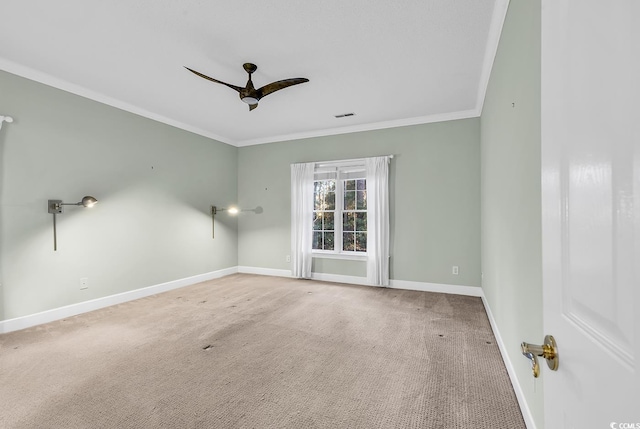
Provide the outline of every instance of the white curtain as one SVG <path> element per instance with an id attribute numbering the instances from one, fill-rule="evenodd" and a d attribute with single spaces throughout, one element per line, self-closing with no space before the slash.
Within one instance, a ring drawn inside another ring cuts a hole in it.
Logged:
<path id="1" fill-rule="evenodd" d="M 314 198 L 314 173 L 315 163 L 299 163 L 291 165 L 291 248 L 292 276 L 296 278 L 311 278 L 312 256 L 312 233 Z"/>
<path id="2" fill-rule="evenodd" d="M 365 158 L 367 195 L 367 274 L 368 282 L 373 285 L 384 286 L 389 286 L 389 209 L 388 176 L 390 156 Z"/>

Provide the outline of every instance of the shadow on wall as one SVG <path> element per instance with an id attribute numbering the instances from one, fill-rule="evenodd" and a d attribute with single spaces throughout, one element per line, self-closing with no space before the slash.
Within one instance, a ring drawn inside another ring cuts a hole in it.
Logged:
<path id="1" fill-rule="evenodd" d="M 224 187 L 209 197 L 202 198 L 202 182 L 208 182 L 211 178 L 187 175 L 173 164 L 163 165 L 137 165 L 117 170 L 102 157 L 96 156 L 89 167 L 82 163 L 59 165 L 48 172 L 60 171 L 55 177 L 55 192 L 50 184 L 42 183 L 43 187 L 32 198 L 19 195 L 22 201 L 7 202 L 7 192 L 0 195 L 3 206 L 2 226 L 12 226 L 11 235 L 22 243 L 30 243 L 29 248 L 38 247 L 43 241 L 53 250 L 52 215 L 48 214 L 46 202 L 50 199 L 75 202 L 84 195 L 93 195 L 101 202 L 89 211 L 66 208 L 62 214 L 57 216 L 60 241 L 69 243 L 92 235 L 93 241 L 104 245 L 116 238 L 122 246 L 136 246 L 128 242 L 155 241 L 166 235 L 175 236 L 174 231 L 191 232 L 197 228 L 200 234 L 211 231 L 210 207 L 213 202 L 228 203 L 228 191 Z M 227 229 L 235 234 L 238 222 L 232 218 L 220 220 Z M 21 225 L 15 228 L 7 220 L 7 214 L 12 219 L 21 218 Z M 4 143 L 1 149 L 4 159 Z M 4 142 L 3 129 L 0 136 Z M 6 207 L 11 207 L 10 214 Z M 4 167 L 0 173 L 4 175 Z"/>
<path id="2" fill-rule="evenodd" d="M 395 261 L 394 254 L 395 245 L 396 217 L 396 166 L 398 161 L 402 158 L 402 154 L 394 154 L 394 158 L 389 165 L 389 233 L 389 279 L 395 279 L 395 274 L 394 265 Z"/>
<path id="3" fill-rule="evenodd" d="M 54 251 L 53 230 L 53 215 L 48 212 L 47 199 L 41 196 L 18 203 L 6 204 L 7 192 L 2 193 L 0 224 L 1 231 L 9 237 L 2 237 L 2 280 L 0 284 L 0 321 L 19 316 L 15 307 L 20 293 L 42 283 L 41 275 L 46 275 L 51 284 L 55 284 L 58 292 L 48 291 L 53 296 L 40 296 L 40 301 L 53 308 L 68 304 L 57 300 L 59 296 L 69 296 L 68 300 L 79 300 L 75 277 L 91 277 L 91 286 L 84 296 L 93 298 L 92 293 L 110 294 L 122 291 L 111 286 L 129 281 L 134 287 L 143 287 L 170 279 L 188 276 L 191 272 L 175 274 L 167 261 L 175 261 L 176 265 L 192 264 L 194 273 L 210 271 L 217 268 L 216 263 L 230 258 L 221 255 L 238 253 L 232 248 L 237 241 L 237 218 L 233 216 L 217 216 L 216 240 L 212 239 L 210 205 L 212 201 L 225 201 L 230 197 L 221 195 L 205 198 L 174 190 L 168 190 L 143 180 L 125 187 L 116 189 L 100 184 L 95 188 L 61 192 L 48 198 L 74 202 L 86 194 L 95 196 L 100 202 L 90 209 L 79 207 L 66 207 L 62 214 L 57 215 L 57 251 Z M 141 267 L 150 267 L 141 272 L 166 270 L 163 277 L 148 279 L 138 272 Z M 44 308 L 22 312 L 27 313 L 48 309 Z M 231 261 L 219 263 L 223 265 L 235 264 Z M 38 270 L 33 270 L 34 264 L 38 265 Z"/>
<path id="4" fill-rule="evenodd" d="M 235 226 L 237 231 L 238 217 L 248 212 L 252 212 L 258 215 L 263 213 L 264 209 L 260 206 L 251 209 L 239 208 L 233 204 L 226 207 L 222 207 L 213 205 L 210 208 L 210 213 L 212 225 L 212 237 L 215 237 L 216 222 L 223 222 L 223 225 L 228 224 L 230 219 L 235 220 Z"/>
<path id="5" fill-rule="evenodd" d="M 2 225 L 4 217 L 4 202 L 3 198 L 4 192 L 4 175 L 5 167 L 4 169 L 5 135 L 6 130 L 2 131 L 4 124 L 13 122 L 13 117 L 5 116 L 0 115 L 0 231 L 2 231 Z M 2 243 L 3 241 L 0 235 L 0 320 L 4 320 L 5 310 L 5 304 L 4 283 L 2 261 L 2 250 L 3 252 Z"/>

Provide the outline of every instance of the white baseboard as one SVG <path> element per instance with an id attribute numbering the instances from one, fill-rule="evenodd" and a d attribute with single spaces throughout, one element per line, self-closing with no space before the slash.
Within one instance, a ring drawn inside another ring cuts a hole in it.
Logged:
<path id="1" fill-rule="evenodd" d="M 238 273 L 285 277 L 291 277 L 291 270 L 241 266 L 235 266 L 224 269 L 172 281 L 139 289 L 62 307 L 26 316 L 0 321 L 0 334 L 19 330 L 118 304 L 206 281 Z M 390 288 L 455 294 L 481 297 L 492 329 L 512 384 L 526 424 L 528 429 L 537 429 L 534 420 L 526 401 L 522 387 L 519 382 L 496 323 L 488 303 L 480 287 L 454 285 L 398 280 L 390 280 Z M 361 285 L 368 285 L 366 277 L 340 275 L 321 273 L 312 273 L 313 280 Z"/>
<path id="2" fill-rule="evenodd" d="M 331 274 L 321 273 L 312 273 L 311 279 L 314 280 L 341 283 L 363 285 L 368 285 L 366 277 L 351 276 Z M 292 277 L 292 272 L 289 270 L 244 266 L 238 266 L 238 272 L 240 273 L 284 277 Z"/>
<path id="3" fill-rule="evenodd" d="M 368 285 L 367 280 L 365 277 L 352 276 L 320 273 L 313 272 L 311 279 L 313 280 L 360 285 Z M 238 266 L 238 272 L 241 273 L 283 277 L 292 277 L 292 274 L 290 270 L 266 268 L 260 267 Z"/>
<path id="4" fill-rule="evenodd" d="M 527 429 L 536 429 L 536 425 L 525 397 L 524 392 L 515 372 L 515 370 L 507 352 L 507 348 L 502 339 L 496 322 L 489 306 L 488 302 L 483 294 L 481 297 L 489 320 L 506 368 L 515 392 Z"/>
<path id="5" fill-rule="evenodd" d="M 401 280 L 390 280 L 390 288 L 471 296 L 481 298 L 504 363 L 514 389 L 527 429 L 537 429 L 534 420 L 526 401 L 522 387 L 519 382 L 512 363 L 506 351 L 506 347 L 502 339 L 497 325 L 481 287 L 421 282 Z M 370 286 L 366 277 L 319 273 L 312 273 L 311 280 Z M 237 272 L 261 275 L 291 277 L 291 271 L 287 270 L 240 266 Z"/>
<path id="6" fill-rule="evenodd" d="M 263 275 L 268 276 L 287 277 L 291 277 L 291 271 L 289 270 L 277 269 L 257 267 L 243 266 L 237 266 L 237 273 L 252 274 Z"/>
<path id="7" fill-rule="evenodd" d="M 482 296 L 482 289 L 479 287 L 421 282 L 398 280 L 390 280 L 390 288 L 432 292 L 455 294 L 479 297 Z M 313 272 L 311 278 L 312 280 L 368 286 L 374 286 L 369 284 L 366 277 Z M 244 266 L 238 266 L 238 272 L 241 273 L 285 277 L 291 277 L 291 271 L 289 270 Z"/>
<path id="8" fill-rule="evenodd" d="M 114 305 L 153 295 L 171 290 L 222 277 L 239 272 L 236 266 L 224 269 L 176 280 L 164 283 L 104 297 L 45 311 L 21 317 L 0 321 L 0 333 L 6 333 L 19 330 L 88 312 Z"/>
<path id="9" fill-rule="evenodd" d="M 421 282 L 398 280 L 390 280 L 390 288 L 411 290 L 442 293 L 462 295 L 478 297 L 482 296 L 482 289 L 479 287 L 459 285 L 444 284 Z"/>
<path id="10" fill-rule="evenodd" d="M 311 278 L 313 280 L 324 281 L 329 282 L 342 283 L 358 285 L 362 285 L 371 286 L 368 282 L 366 277 L 354 276 L 342 275 L 322 273 L 317 273 L 313 272 Z"/>
<path id="11" fill-rule="evenodd" d="M 6 333 L 54 321 L 110 306 L 168 291 L 186 286 L 236 273 L 241 273 L 285 277 L 291 277 L 291 270 L 243 266 L 237 266 L 189 277 L 109 296 L 66 306 L 16 318 L 0 321 L 0 333 Z M 481 289 L 476 287 L 419 282 L 399 280 L 391 280 L 389 287 L 399 289 L 446 293 L 476 296 L 481 296 Z M 366 277 L 319 273 L 312 273 L 312 279 L 322 281 L 360 285 L 369 285 Z"/>

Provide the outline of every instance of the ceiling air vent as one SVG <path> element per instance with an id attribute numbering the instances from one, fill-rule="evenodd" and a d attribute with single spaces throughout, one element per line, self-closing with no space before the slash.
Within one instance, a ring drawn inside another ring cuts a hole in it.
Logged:
<path id="1" fill-rule="evenodd" d="M 356 114 L 354 113 L 345 113 L 343 114 L 335 115 L 335 118 L 341 118 L 353 116 Z"/>

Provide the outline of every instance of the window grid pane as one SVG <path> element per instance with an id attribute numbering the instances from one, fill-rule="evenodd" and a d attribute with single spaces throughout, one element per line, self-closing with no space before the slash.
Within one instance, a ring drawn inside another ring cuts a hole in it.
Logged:
<path id="1" fill-rule="evenodd" d="M 334 241 L 335 233 L 334 234 L 335 223 L 334 219 L 336 206 L 336 197 L 335 180 L 318 180 L 314 182 L 314 203 L 313 226 L 313 235 L 312 248 L 315 250 L 334 250 L 335 245 Z"/>
<path id="2" fill-rule="evenodd" d="M 324 250 L 334 250 L 334 244 L 335 246 L 334 239 L 334 232 L 325 232 L 323 233 L 324 243 Z"/>
<path id="3" fill-rule="evenodd" d="M 367 233 L 365 232 L 359 232 L 355 233 L 356 237 L 355 250 L 358 251 L 362 252 L 366 252 L 367 246 Z"/>
<path id="4" fill-rule="evenodd" d="M 343 232 L 343 250 L 346 251 L 354 251 L 355 249 L 355 233 L 349 232 Z"/>
<path id="5" fill-rule="evenodd" d="M 367 228 L 366 179 L 351 179 L 343 181 L 343 208 L 342 237 L 343 241 L 342 250 L 346 252 L 366 252 L 366 234 Z"/>

